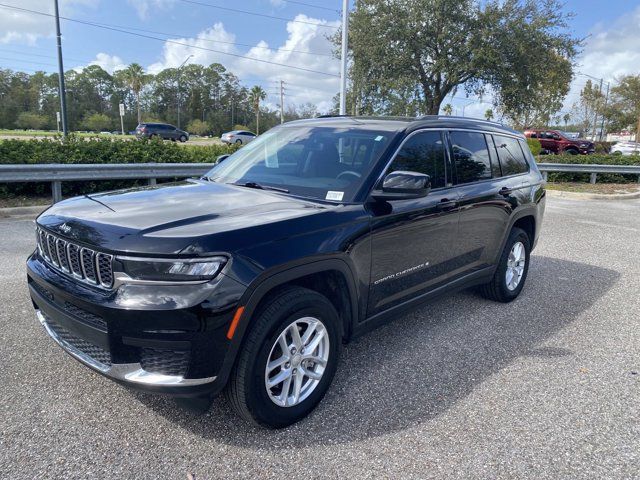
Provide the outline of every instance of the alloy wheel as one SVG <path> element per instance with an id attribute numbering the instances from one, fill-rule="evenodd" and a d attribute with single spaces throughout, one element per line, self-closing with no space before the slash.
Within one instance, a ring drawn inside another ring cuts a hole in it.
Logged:
<path id="1" fill-rule="evenodd" d="M 526 262 L 526 252 L 524 244 L 518 241 L 513 244 L 507 260 L 507 265 L 505 277 L 507 287 L 510 291 L 514 291 L 518 286 L 523 276 Z"/>

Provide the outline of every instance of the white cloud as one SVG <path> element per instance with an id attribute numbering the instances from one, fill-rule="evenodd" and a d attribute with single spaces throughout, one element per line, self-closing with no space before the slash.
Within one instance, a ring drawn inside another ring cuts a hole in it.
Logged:
<path id="1" fill-rule="evenodd" d="M 235 42 L 235 35 L 227 31 L 222 23 L 216 23 L 213 27 L 202 32 L 194 38 L 171 39 L 177 43 L 164 43 L 161 60 L 147 67 L 149 72 L 156 73 L 164 68 L 178 66 L 190 55 L 194 55 L 188 62 L 206 65 L 218 62 L 235 74 L 248 86 L 259 83 L 270 95 L 265 105 L 275 108 L 280 98 L 275 94 L 276 84 L 283 79 L 285 83 L 285 108 L 292 103 L 298 105 L 309 102 L 316 104 L 321 112 L 327 112 L 332 106 L 332 99 L 339 87 L 340 62 L 331 56 L 333 46 L 326 36 L 334 30 L 307 23 L 287 22 L 288 37 L 281 46 L 271 46 L 263 40 L 247 51 L 225 43 L 215 43 L 216 41 Z M 306 22 L 315 23 L 337 27 L 340 23 L 312 18 L 305 15 L 299 15 L 294 19 Z M 261 61 L 235 57 L 194 47 L 199 47 L 253 58 Z M 324 73 L 317 73 L 289 68 L 281 65 L 289 65 Z M 310 54 L 300 52 L 315 52 Z M 327 73 L 335 76 L 323 75 Z"/>
<path id="2" fill-rule="evenodd" d="M 6 9 L 0 10 L 0 44 L 17 43 L 21 43 L 29 45 L 34 45 L 38 38 L 51 36 L 55 34 L 54 23 L 51 17 L 24 12 L 18 10 Z M 42 0 L 23 0 L 18 4 L 14 4 L 18 7 L 42 12 L 50 14 L 54 14 L 53 3 L 47 1 L 46 3 Z M 73 12 L 75 6 L 80 6 L 95 7 L 99 0 L 62 0 L 60 6 L 61 14 Z"/>
<path id="3" fill-rule="evenodd" d="M 615 21 L 607 25 L 599 24 L 593 28 L 582 53 L 578 59 L 576 71 L 598 78 L 603 78 L 605 82 L 609 82 L 613 85 L 615 79 L 628 74 L 640 74 L 640 14 L 640 6 L 621 16 Z M 573 104 L 579 100 L 579 94 L 588 78 L 582 75 L 577 75 L 573 83 L 569 94 L 565 102 L 564 110 L 569 110 Z"/>
<path id="4" fill-rule="evenodd" d="M 115 55 L 110 55 L 106 53 L 98 53 L 95 59 L 88 64 L 91 65 L 97 65 L 99 66 L 111 74 L 117 70 L 121 70 L 126 68 L 127 66 L 119 56 Z"/>
<path id="5" fill-rule="evenodd" d="M 171 8 L 175 4 L 175 0 L 128 0 L 128 2 L 136 11 L 139 17 L 143 20 L 149 19 L 150 13 L 158 12 L 162 12 L 167 10 Z"/>

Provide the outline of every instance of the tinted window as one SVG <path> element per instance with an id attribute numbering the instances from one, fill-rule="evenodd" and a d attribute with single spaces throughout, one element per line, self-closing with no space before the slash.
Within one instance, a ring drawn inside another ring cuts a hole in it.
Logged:
<path id="1" fill-rule="evenodd" d="M 453 131 L 450 135 L 458 183 L 468 183 L 492 177 L 490 158 L 484 134 L 471 132 L 457 132 Z"/>
<path id="2" fill-rule="evenodd" d="M 502 177 L 502 174 L 493 137 L 490 135 L 485 135 L 486 140 L 489 148 L 489 153 L 491 161 L 492 174 L 494 178 Z"/>
<path id="3" fill-rule="evenodd" d="M 445 151 L 442 137 L 440 132 L 422 132 L 414 135 L 405 142 L 403 146 L 394 159 L 387 173 L 395 171 L 412 171 L 426 174 L 431 177 L 431 184 L 432 188 L 439 188 L 444 187 L 446 183 L 445 164 Z"/>
<path id="4" fill-rule="evenodd" d="M 517 139 L 510 137 L 495 135 L 494 138 L 503 175 L 507 176 L 527 172 L 528 170 L 528 166 L 523 152 Z"/>

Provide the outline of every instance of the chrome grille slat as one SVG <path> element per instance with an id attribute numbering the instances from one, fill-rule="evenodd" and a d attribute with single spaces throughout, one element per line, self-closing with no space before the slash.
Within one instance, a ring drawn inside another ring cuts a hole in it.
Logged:
<path id="1" fill-rule="evenodd" d="M 113 255 L 100 252 L 79 245 L 47 232 L 38 227 L 36 233 L 38 252 L 47 264 L 85 283 L 105 288 L 111 288 L 113 284 Z"/>

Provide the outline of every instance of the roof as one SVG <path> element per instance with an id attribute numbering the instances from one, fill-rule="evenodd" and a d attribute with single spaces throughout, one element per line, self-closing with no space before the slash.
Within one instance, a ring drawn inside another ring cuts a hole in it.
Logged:
<path id="1" fill-rule="evenodd" d="M 430 115 L 421 117 L 395 117 L 373 116 L 323 116 L 311 119 L 298 120 L 286 123 L 285 125 L 299 125 L 337 127 L 343 127 L 348 126 L 353 128 L 366 127 L 389 131 L 398 131 L 405 130 L 409 132 L 425 127 L 450 129 L 461 128 L 481 130 L 496 133 L 507 133 L 513 135 L 523 136 L 522 133 L 496 122 L 491 122 L 486 120 L 467 117 L 445 116 Z"/>

